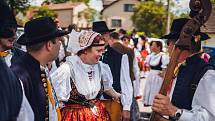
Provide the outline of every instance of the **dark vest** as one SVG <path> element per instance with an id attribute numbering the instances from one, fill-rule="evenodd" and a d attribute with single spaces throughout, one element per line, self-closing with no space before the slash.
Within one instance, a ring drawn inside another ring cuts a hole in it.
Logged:
<path id="1" fill-rule="evenodd" d="M 212 69 L 207 67 L 211 67 L 211 65 L 210 64 L 205 62 L 204 60 L 200 58 L 201 54 L 196 54 L 186 59 L 186 64 L 179 67 L 179 72 L 177 78 L 176 84 L 174 90 L 172 98 L 172 103 L 179 108 L 190 110 L 192 109 L 192 100 L 196 89 L 200 80 L 207 70 Z"/>
<path id="2" fill-rule="evenodd" d="M 47 98 L 45 90 L 43 86 L 41 74 L 45 73 L 41 71 L 40 67 L 40 63 L 29 54 L 27 52 L 25 55 L 21 56 L 18 60 L 14 62 L 11 66 L 12 71 L 16 74 L 23 83 L 25 94 L 33 110 L 35 118 L 35 121 L 44 121 L 47 115 L 46 114 L 47 107 L 46 107 L 48 103 L 47 100 Z"/>
<path id="3" fill-rule="evenodd" d="M 104 54 L 102 61 L 103 63 L 108 64 L 111 70 L 111 72 L 113 76 L 113 85 L 112 85 L 114 89 L 118 92 L 121 92 L 120 76 L 121 66 L 122 54 L 116 51 L 112 48 L 109 46 L 108 45 L 107 50 Z M 112 99 L 111 97 L 106 95 L 105 93 L 104 95 L 103 95 L 105 99 Z"/>
<path id="4" fill-rule="evenodd" d="M 125 46 L 118 42 L 117 42 L 113 44 L 112 47 L 112 48 L 118 52 L 123 54 L 127 54 L 128 55 L 129 67 L 130 77 L 133 82 L 135 79 L 133 67 L 134 56 L 135 58 L 134 54 L 134 50 L 130 48 Z"/>
<path id="5" fill-rule="evenodd" d="M 11 64 L 15 62 L 18 58 L 25 54 L 25 52 L 15 47 L 14 46 L 11 50 L 11 51 L 13 54 L 12 58 L 11 59 Z"/>
<path id="6" fill-rule="evenodd" d="M 162 56 L 161 54 L 160 60 L 158 65 L 154 66 L 151 66 L 150 64 L 150 68 L 154 70 L 162 70 L 162 66 L 161 68 L 162 64 Z"/>

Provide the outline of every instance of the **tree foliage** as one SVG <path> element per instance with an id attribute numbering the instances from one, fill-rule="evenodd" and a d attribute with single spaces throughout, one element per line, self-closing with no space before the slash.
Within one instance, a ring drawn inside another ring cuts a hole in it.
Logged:
<path id="1" fill-rule="evenodd" d="M 5 0 L 11 8 L 13 10 L 19 11 L 23 11 L 24 10 L 30 6 L 29 4 L 29 0 Z"/>
<path id="2" fill-rule="evenodd" d="M 94 18 L 95 14 L 96 16 L 97 11 L 95 9 L 91 8 L 88 7 L 88 8 L 78 13 L 78 17 L 80 18 L 83 17 L 89 22 L 93 22 Z"/>
<path id="3" fill-rule="evenodd" d="M 54 20 L 57 16 L 57 12 L 56 14 L 55 12 L 48 9 L 48 7 L 44 6 L 40 7 L 36 7 L 38 8 L 33 7 L 32 9 L 36 10 L 36 12 L 34 12 L 33 17 L 34 18 L 43 17 L 48 16 L 53 18 Z"/>
<path id="4" fill-rule="evenodd" d="M 212 4 L 215 4 L 215 0 L 211 0 Z"/>
<path id="5" fill-rule="evenodd" d="M 140 4 L 136 6 L 134 13 L 132 17 L 132 20 L 134 24 L 138 31 L 142 31 L 145 32 L 146 35 L 152 37 L 157 37 L 162 35 L 165 33 L 166 21 L 166 9 L 161 2 L 157 2 L 153 0 L 149 0 L 151 1 L 145 1 L 140 3 Z"/>
<path id="6" fill-rule="evenodd" d="M 45 2 L 57 3 L 55 4 L 60 3 L 64 3 L 69 1 L 74 2 L 83 2 L 87 4 L 88 4 L 90 0 L 45 0 Z"/>
<path id="7" fill-rule="evenodd" d="M 182 13 L 177 17 L 180 18 L 190 18 L 189 13 Z"/>

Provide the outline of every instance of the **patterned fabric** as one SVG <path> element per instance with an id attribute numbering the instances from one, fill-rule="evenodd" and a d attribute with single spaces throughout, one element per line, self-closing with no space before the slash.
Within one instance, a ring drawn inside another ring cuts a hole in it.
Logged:
<path id="1" fill-rule="evenodd" d="M 65 102 L 65 106 L 62 110 L 62 121 L 109 121 L 109 117 L 108 113 L 105 108 L 104 104 L 98 100 L 101 96 L 103 91 L 103 89 L 102 87 L 98 94 L 97 99 L 91 100 L 87 100 L 84 95 L 80 94 L 77 89 L 73 81 L 70 82 L 72 82 L 71 87 L 72 85 L 72 90 L 70 93 L 70 100 L 69 98 L 68 102 Z M 102 82 L 101 85 L 103 85 Z"/>
<path id="2" fill-rule="evenodd" d="M 100 34 L 92 31 L 85 31 L 77 32 L 73 30 L 69 35 L 69 41 L 67 49 L 68 52 L 71 52 L 75 53 L 79 52 L 79 51 L 84 49 L 88 47 L 92 44 L 95 37 L 99 35 Z"/>
<path id="3" fill-rule="evenodd" d="M 103 103 L 97 100 L 90 102 L 95 104 L 95 107 L 93 108 L 91 108 L 77 104 L 72 104 L 68 105 L 64 108 L 62 110 L 62 121 L 110 121 L 109 114 L 107 112 Z M 95 109 L 95 110 L 97 112 L 91 111 Z"/>
<path id="4" fill-rule="evenodd" d="M 71 81 L 72 85 L 71 83 L 72 89 L 72 91 L 70 93 L 70 97 L 69 101 L 75 101 L 82 102 L 87 101 L 87 100 L 84 95 L 80 94 L 77 89 L 73 81 Z M 100 98 L 103 92 L 103 85 L 102 83 L 102 87 L 99 92 L 97 96 L 97 98 Z"/>
<path id="5" fill-rule="evenodd" d="M 89 46 L 91 45 L 96 34 L 97 35 L 99 34 L 92 31 L 83 31 L 80 35 L 79 39 L 80 47 L 84 47 Z"/>

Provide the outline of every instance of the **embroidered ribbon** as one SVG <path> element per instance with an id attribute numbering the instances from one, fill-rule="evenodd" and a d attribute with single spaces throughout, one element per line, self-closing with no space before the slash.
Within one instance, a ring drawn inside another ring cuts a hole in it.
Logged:
<path id="1" fill-rule="evenodd" d="M 43 85 L 45 89 L 47 96 L 49 99 L 52 106 L 52 108 L 53 110 L 55 106 L 56 107 L 57 117 L 58 117 L 58 121 L 61 121 L 61 115 L 59 106 L 56 106 L 57 102 L 56 104 L 55 100 L 53 96 L 53 92 L 56 99 L 57 100 L 56 94 L 54 90 L 52 89 L 52 85 L 50 80 L 48 79 L 46 75 L 47 73 L 45 71 L 46 69 L 45 68 L 41 66 L 41 71 L 45 73 L 41 74 Z"/>
<path id="2" fill-rule="evenodd" d="M 47 86 L 48 92 L 48 96 L 52 105 L 53 110 L 55 106 L 55 104 L 56 104 L 52 94 L 52 90 L 53 92 L 52 87 L 50 82 L 47 78 Z M 61 121 L 61 116 L 60 109 L 57 105 L 56 110 L 58 118 L 58 121 Z"/>

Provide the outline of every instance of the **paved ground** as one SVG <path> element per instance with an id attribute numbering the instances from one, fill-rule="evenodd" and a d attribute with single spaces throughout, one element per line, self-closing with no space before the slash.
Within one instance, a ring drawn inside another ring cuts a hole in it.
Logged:
<path id="1" fill-rule="evenodd" d="M 147 121 L 150 119 L 148 119 L 151 113 L 152 112 L 151 107 L 144 107 L 143 103 L 144 101 L 144 99 L 140 99 L 139 101 L 138 99 L 138 103 L 141 114 L 141 117 L 139 121 Z M 146 79 L 144 78 L 142 78 L 140 82 L 140 84 L 141 88 L 140 86 L 141 89 L 142 95 L 144 90 Z"/>

